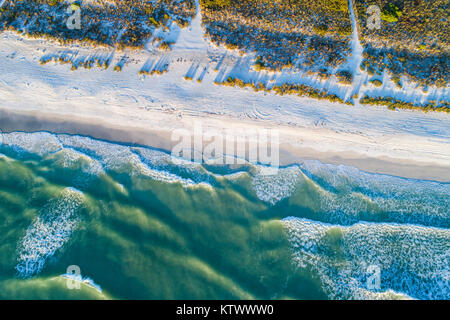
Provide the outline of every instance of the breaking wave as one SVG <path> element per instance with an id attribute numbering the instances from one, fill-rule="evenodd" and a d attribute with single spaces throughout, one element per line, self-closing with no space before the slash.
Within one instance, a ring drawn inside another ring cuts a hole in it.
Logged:
<path id="1" fill-rule="evenodd" d="M 284 199 L 289 197 L 295 191 L 302 173 L 297 166 L 293 166 L 279 169 L 275 174 L 267 174 L 267 172 L 258 168 L 257 173 L 252 180 L 252 185 L 258 198 L 273 205 Z"/>
<path id="2" fill-rule="evenodd" d="M 49 202 L 41 211 L 39 215 L 29 227 L 19 245 L 18 250 L 18 262 L 16 269 L 19 277 L 26 278 L 30 278 L 38 275 L 43 269 L 48 258 L 52 256 L 69 241 L 72 234 L 77 227 L 80 221 L 77 214 L 84 200 L 83 194 L 79 191 L 72 188 L 66 188 L 61 193 L 59 197 Z"/>
<path id="3" fill-rule="evenodd" d="M 450 184 L 367 173 L 349 166 L 324 164 L 318 161 L 308 161 L 275 170 L 259 165 L 246 164 L 234 167 L 212 167 L 185 160 L 174 161 L 170 154 L 149 148 L 117 144 L 81 136 L 49 133 L 15 133 L 3 134 L 3 143 L 0 147 L 0 161 L 12 161 L 25 158 L 29 155 L 40 157 L 48 168 L 68 168 L 74 171 L 70 185 L 85 187 L 96 177 L 113 172 L 133 177 L 142 177 L 169 184 L 179 183 L 183 188 L 228 188 L 261 201 L 261 208 L 277 211 L 280 216 L 293 216 L 282 221 L 287 231 L 296 265 L 314 272 L 320 279 L 323 288 L 330 298 L 349 299 L 450 299 L 450 230 Z M 80 223 L 78 212 L 84 201 L 83 193 L 67 187 L 60 195 L 45 206 L 29 228 L 19 244 L 16 270 L 20 278 L 32 278 L 40 273 L 50 257 L 63 248 Z M 367 287 L 368 271 L 371 266 L 380 269 L 380 288 Z M 127 187 L 119 183 L 119 178 L 115 184 L 122 194 L 127 194 Z"/>
<path id="4" fill-rule="evenodd" d="M 318 161 L 304 161 L 297 165 L 281 168 L 272 172 L 266 167 L 247 163 L 234 169 L 229 169 L 219 174 L 214 172 L 214 168 L 186 160 L 174 161 L 170 154 L 146 147 L 135 147 L 113 143 L 82 136 L 42 132 L 32 133 L 3 133 L 3 148 L 19 157 L 29 152 L 51 160 L 58 166 L 77 169 L 80 173 L 76 186 L 86 185 L 94 177 L 110 171 L 122 172 L 132 176 L 144 176 L 156 181 L 168 183 L 179 183 L 184 187 L 202 186 L 210 188 L 216 186 L 218 179 L 234 180 L 238 178 L 250 179 L 251 190 L 258 199 L 272 206 L 277 205 L 280 201 L 287 200 L 291 204 L 308 209 L 316 214 L 313 218 L 323 222 L 348 225 L 362 221 L 408 223 L 447 228 L 450 227 L 450 185 L 446 183 L 408 179 L 384 175 L 366 173 L 349 166 L 324 164 Z M 294 195 L 301 193 L 303 198 L 299 199 Z"/>
<path id="5" fill-rule="evenodd" d="M 403 298 L 410 297 L 420 299 L 450 299 L 450 291 L 450 230 L 410 225 L 361 223 L 350 226 L 332 225 L 299 218 L 290 217 L 283 220 L 288 232 L 293 250 L 294 261 L 300 268 L 309 268 L 315 271 L 319 276 L 323 286 L 331 299 L 362 299 Z M 368 288 L 367 282 L 371 272 L 370 266 L 380 269 L 380 284 L 378 288 Z"/>
<path id="6" fill-rule="evenodd" d="M 374 174 L 363 172 L 353 167 L 341 165 L 338 166 L 320 163 L 319 161 L 305 161 L 301 166 L 302 171 L 315 187 L 318 194 L 317 200 L 319 204 L 319 210 L 328 214 L 329 218 L 326 222 L 344 224 L 351 224 L 362 220 L 379 222 L 384 221 L 418 224 L 446 228 L 450 227 L 450 184 L 436 182 L 402 178 L 386 175 Z"/>

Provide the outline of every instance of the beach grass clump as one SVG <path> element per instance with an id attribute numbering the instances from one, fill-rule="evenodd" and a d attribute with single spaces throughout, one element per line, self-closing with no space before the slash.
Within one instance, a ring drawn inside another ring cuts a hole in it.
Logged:
<path id="1" fill-rule="evenodd" d="M 373 105 L 379 105 L 388 107 L 388 109 L 392 110 L 401 109 L 414 110 L 426 112 L 441 112 L 450 113 L 450 103 L 443 101 L 435 102 L 437 101 L 430 101 L 424 104 L 416 104 L 409 102 L 405 102 L 394 98 L 388 97 L 371 97 L 366 95 L 358 101 L 362 104 Z"/>
<path id="2" fill-rule="evenodd" d="M 269 92 L 273 92 L 281 96 L 286 95 L 296 95 L 302 97 L 307 97 L 316 99 L 321 100 L 327 100 L 331 102 L 335 102 L 344 103 L 344 100 L 337 96 L 338 95 L 328 93 L 324 90 L 320 90 L 303 84 L 289 84 L 285 83 L 280 85 L 276 85 L 269 87 L 264 84 L 260 82 L 255 83 L 253 82 L 247 82 L 241 79 L 235 77 L 229 76 L 223 83 L 216 82 L 216 84 L 221 84 L 227 86 L 245 88 L 250 88 L 257 92 L 262 91 Z"/>
<path id="3" fill-rule="evenodd" d="M 167 41 L 163 41 L 159 44 L 158 48 L 163 51 L 169 51 L 171 50 L 171 46 L 175 43 Z"/>
<path id="4" fill-rule="evenodd" d="M 383 83 L 381 83 L 383 82 L 377 79 L 373 79 L 373 80 L 368 81 L 375 86 L 377 87 L 381 87 Z"/>
<path id="5" fill-rule="evenodd" d="M 395 84 L 397 88 L 401 89 L 402 87 L 402 85 L 401 80 L 399 76 L 393 76 L 391 79 L 394 84 Z"/>
<path id="6" fill-rule="evenodd" d="M 346 85 L 352 85 L 353 75 L 350 71 L 347 70 L 343 70 L 341 71 L 340 71 L 335 75 L 339 82 Z"/>
<path id="7" fill-rule="evenodd" d="M 150 70 L 141 69 L 138 73 L 140 75 L 145 75 L 149 76 L 158 75 L 163 75 L 163 74 L 168 72 L 168 70 L 167 68 L 163 68 L 157 69 L 159 68 L 155 68 Z"/>
<path id="8" fill-rule="evenodd" d="M 253 67 L 254 67 L 255 71 L 261 71 L 265 69 L 265 66 L 263 58 L 261 56 L 257 56 Z"/>
<path id="9" fill-rule="evenodd" d="M 52 61 L 57 64 L 66 65 L 68 64 L 71 65 L 71 71 L 75 71 L 81 68 L 87 69 L 91 69 L 95 66 L 102 70 L 106 70 L 109 66 L 111 58 L 107 58 L 96 56 L 91 56 L 86 58 L 80 59 L 75 59 L 75 54 L 71 55 L 65 54 L 60 55 L 46 55 L 40 58 L 40 65 L 44 65 Z"/>

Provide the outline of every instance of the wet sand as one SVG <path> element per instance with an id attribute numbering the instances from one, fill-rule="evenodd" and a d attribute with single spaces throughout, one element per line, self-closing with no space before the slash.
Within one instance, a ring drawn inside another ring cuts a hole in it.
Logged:
<path id="1" fill-rule="evenodd" d="M 157 130 L 150 128 L 117 125 L 104 121 L 63 116 L 59 115 L 52 115 L 35 112 L 22 113 L 0 110 L 0 131 L 5 132 L 21 131 L 26 132 L 48 131 L 55 133 L 77 134 L 118 143 L 131 144 L 150 147 L 170 152 L 171 148 L 179 141 L 172 141 L 171 137 L 172 133 L 170 130 Z M 339 165 L 340 164 L 353 166 L 363 171 L 416 179 L 431 180 L 443 182 L 450 182 L 450 166 L 443 166 L 432 164 L 385 157 L 366 157 L 353 151 L 341 152 L 322 152 L 309 148 L 300 147 L 292 143 L 283 142 L 283 136 L 280 132 L 280 165 L 285 166 L 292 164 L 299 163 L 303 160 L 318 160 L 324 163 Z"/>

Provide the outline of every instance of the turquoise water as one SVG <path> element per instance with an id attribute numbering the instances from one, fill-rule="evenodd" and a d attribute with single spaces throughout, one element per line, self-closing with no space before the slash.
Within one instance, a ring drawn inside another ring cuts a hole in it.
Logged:
<path id="1" fill-rule="evenodd" d="M 255 299 L 353 299 L 392 298 L 450 299 L 449 259 L 450 255 L 450 184 L 406 179 L 365 173 L 351 167 L 328 165 L 313 160 L 281 169 L 274 175 L 265 175 L 261 166 L 245 165 L 238 168 L 204 166 L 189 162 L 174 164 L 166 153 L 148 148 L 121 145 L 79 136 L 43 133 L 3 133 L 0 149 L 0 289 L 0 298 L 9 299 Z M 81 273 L 80 289 L 69 289 L 68 266 L 78 266 Z M 369 288 L 368 284 L 374 265 L 379 271 L 379 286 Z"/>

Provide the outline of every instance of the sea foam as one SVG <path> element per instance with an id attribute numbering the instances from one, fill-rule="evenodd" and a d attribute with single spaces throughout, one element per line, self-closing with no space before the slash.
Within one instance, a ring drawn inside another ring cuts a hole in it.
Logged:
<path id="1" fill-rule="evenodd" d="M 324 164 L 318 161 L 306 161 L 299 166 L 303 172 L 317 187 L 319 207 L 320 211 L 328 213 L 330 218 L 327 222 L 343 224 L 351 224 L 363 220 L 378 221 L 378 214 L 383 212 L 383 220 L 401 223 L 409 223 L 448 228 L 450 224 L 450 184 L 436 182 L 402 178 L 385 175 L 367 173 L 350 166 Z"/>
<path id="2" fill-rule="evenodd" d="M 43 269 L 48 258 L 52 256 L 68 242 L 72 234 L 79 224 L 78 212 L 84 200 L 83 194 L 78 190 L 71 188 L 65 188 L 57 198 L 50 201 L 41 211 L 39 215 L 28 228 L 25 235 L 18 245 L 18 262 L 16 269 L 19 277 L 28 278 L 38 275 Z"/>
<path id="3" fill-rule="evenodd" d="M 198 185 L 208 186 L 205 182 L 197 183 L 189 178 L 185 178 L 161 168 L 156 165 L 150 166 L 146 163 L 162 164 L 165 159 L 167 162 L 167 156 L 158 151 L 148 151 L 145 155 L 146 162 L 142 161 L 142 149 L 133 148 L 128 146 L 92 139 L 87 137 L 67 135 L 59 135 L 59 138 L 65 147 L 70 147 L 91 157 L 100 161 L 105 169 L 105 171 L 111 170 L 116 171 L 126 171 L 130 176 L 142 175 L 147 176 L 154 180 L 169 183 L 179 183 L 186 187 L 190 187 Z M 138 154 L 135 150 L 139 150 Z"/>
<path id="4" fill-rule="evenodd" d="M 256 166 L 257 173 L 252 177 L 252 186 L 258 198 L 273 205 L 282 200 L 289 197 L 295 191 L 298 182 L 302 175 L 302 173 L 298 167 L 294 166 L 278 169 L 276 173 L 271 174 L 267 174 L 267 171 L 261 166 Z"/>
<path id="5" fill-rule="evenodd" d="M 283 220 L 288 232 L 293 251 L 293 257 L 296 264 L 302 268 L 309 268 L 318 274 L 324 287 L 330 298 L 335 299 L 373 299 L 391 297 L 390 291 L 399 297 L 409 297 L 421 299 L 450 299 L 450 280 L 449 275 L 450 269 L 450 250 L 448 246 L 450 242 L 450 231 L 445 229 L 425 227 L 412 225 L 361 223 L 350 226 L 343 226 L 327 224 L 299 218 L 290 217 Z M 368 288 L 367 283 L 370 265 L 380 269 L 380 288 Z"/>
<path id="6" fill-rule="evenodd" d="M 19 155 L 23 155 L 25 153 L 32 153 L 41 156 L 56 152 L 62 149 L 62 146 L 56 135 L 46 132 L 27 133 L 23 132 L 14 132 L 10 133 L 3 133 L 3 145 L 8 146 L 13 150 Z"/>
<path id="7" fill-rule="evenodd" d="M 109 171 L 125 172 L 132 176 L 143 175 L 157 181 L 168 183 L 179 183 L 184 187 L 213 187 L 218 179 L 227 179 L 232 180 L 243 175 L 249 175 L 253 191 L 259 199 L 272 206 L 292 196 L 299 187 L 313 186 L 303 193 L 313 197 L 308 203 L 315 205 L 310 210 L 320 215 L 319 220 L 330 223 L 348 225 L 361 221 L 408 223 L 439 227 L 450 227 L 450 184 L 401 178 L 384 175 L 366 173 L 350 166 L 324 164 L 318 161 L 305 161 L 297 165 L 281 168 L 269 175 L 266 167 L 247 163 L 241 167 L 246 170 L 237 173 L 221 175 L 210 172 L 201 164 L 186 160 L 174 162 L 170 154 L 146 147 L 135 147 L 113 143 L 82 136 L 61 134 L 53 134 L 45 132 L 31 133 L 18 133 L 4 134 L 4 143 L 20 155 L 25 152 L 37 154 L 55 161 L 58 166 L 70 168 L 82 164 L 79 168 L 83 174 L 79 176 L 80 181 L 75 186 L 84 186 L 91 177 Z M 305 204 L 295 203 L 300 206 Z"/>

